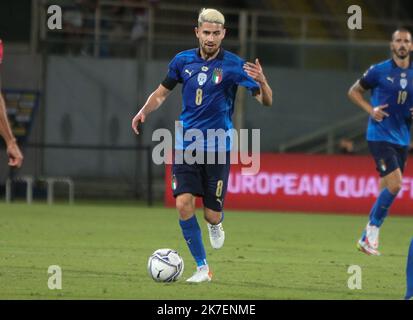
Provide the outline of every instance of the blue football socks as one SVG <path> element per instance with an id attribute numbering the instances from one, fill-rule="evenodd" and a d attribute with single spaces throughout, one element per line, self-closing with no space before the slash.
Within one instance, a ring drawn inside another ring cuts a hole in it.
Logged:
<path id="1" fill-rule="evenodd" d="M 387 188 L 385 188 L 380 194 L 375 203 L 370 213 L 370 225 L 373 225 L 379 227 L 383 224 L 385 218 L 386 218 L 389 209 L 397 195 L 395 195 L 390 192 L 389 192 Z"/>
<path id="2" fill-rule="evenodd" d="M 194 258 L 196 262 L 198 267 L 202 266 L 207 264 L 206 257 L 205 249 L 202 240 L 201 230 L 198 223 L 195 215 L 187 220 L 179 220 L 179 221 L 185 241 L 186 241 L 191 253 Z"/>

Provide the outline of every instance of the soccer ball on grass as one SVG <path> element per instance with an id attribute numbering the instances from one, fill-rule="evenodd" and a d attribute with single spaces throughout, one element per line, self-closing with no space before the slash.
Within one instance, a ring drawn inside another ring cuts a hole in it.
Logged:
<path id="1" fill-rule="evenodd" d="M 157 249 L 149 258 L 148 263 L 148 272 L 152 279 L 158 282 L 171 282 L 176 281 L 182 276 L 184 268 L 184 263 L 182 258 L 176 250 L 164 248 L 166 249 Z"/>

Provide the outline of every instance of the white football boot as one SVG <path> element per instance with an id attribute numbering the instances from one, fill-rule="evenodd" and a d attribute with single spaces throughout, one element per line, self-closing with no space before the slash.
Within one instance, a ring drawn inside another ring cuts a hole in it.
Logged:
<path id="1" fill-rule="evenodd" d="M 360 240 L 359 240 L 357 245 L 359 250 L 369 255 L 374 255 L 378 256 L 382 254 L 378 251 L 379 241 L 379 230 L 380 230 L 377 226 L 373 226 L 368 223 L 366 227 Z"/>
<path id="2" fill-rule="evenodd" d="M 197 271 L 193 274 L 194 275 L 186 280 L 186 281 L 192 283 L 208 282 L 212 280 L 212 274 L 210 270 L 209 269 L 208 265 L 203 265 L 205 266 L 197 267 Z"/>
<path id="3" fill-rule="evenodd" d="M 208 228 L 210 241 L 212 248 L 216 249 L 220 249 L 223 245 L 225 240 L 225 233 L 223 229 L 222 223 L 220 223 L 216 225 L 212 225 L 208 223 L 207 222 L 207 226 Z"/>

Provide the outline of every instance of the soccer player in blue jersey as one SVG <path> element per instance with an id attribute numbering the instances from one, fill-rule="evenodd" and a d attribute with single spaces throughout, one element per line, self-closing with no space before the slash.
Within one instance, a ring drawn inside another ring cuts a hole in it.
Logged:
<path id="1" fill-rule="evenodd" d="M 267 82 L 258 59 L 253 63 L 245 62 L 238 56 L 223 49 L 221 43 L 225 36 L 225 18 L 220 12 L 214 9 L 202 9 L 198 18 L 198 25 L 195 29 L 195 34 L 199 41 L 199 47 L 178 53 L 169 64 L 169 68 L 166 78 L 151 95 L 132 121 L 132 128 L 138 135 L 138 124 L 145 121 L 148 114 L 158 108 L 177 84 L 182 82 L 182 91 L 183 103 L 180 119 L 183 127 L 183 134 L 195 129 L 200 131 L 205 135 L 208 129 L 222 129 L 226 131 L 233 128 L 231 117 L 233 113 L 236 93 L 238 85 L 246 87 L 261 104 L 268 106 L 272 105 L 272 91 Z M 202 197 L 204 209 L 204 217 L 207 222 L 211 246 L 216 249 L 221 248 L 224 242 L 225 234 L 223 230 L 222 223 L 224 217 L 223 206 L 229 172 L 229 145 L 225 145 L 225 163 L 197 163 L 190 164 L 186 161 L 179 163 L 175 160 L 173 166 L 173 179 L 172 183 L 174 195 L 176 199 L 176 207 L 179 213 L 179 222 L 184 238 L 197 265 L 197 271 L 186 281 L 196 283 L 212 280 L 212 276 L 206 258 L 206 254 L 201 235 L 201 230 L 195 215 L 195 196 Z M 217 154 L 223 150 L 216 146 L 210 149 L 210 142 L 205 139 L 206 149 L 201 150 Z M 183 145 L 175 146 L 176 152 L 189 146 L 187 141 L 183 141 Z"/>
<path id="2" fill-rule="evenodd" d="M 372 66 L 350 89 L 348 93 L 350 99 L 370 115 L 368 123 L 367 134 L 368 147 L 376 163 L 376 167 L 381 178 L 380 183 L 381 191 L 370 212 L 369 221 L 357 245 L 359 250 L 369 255 L 381 255 L 378 250 L 379 238 L 379 231 L 391 206 L 402 187 L 402 177 L 406 162 L 410 140 L 410 130 L 413 113 L 413 66 L 409 56 L 412 48 L 412 34 L 407 29 L 401 28 L 393 33 L 390 45 L 392 58 Z M 369 103 L 363 96 L 367 90 L 371 90 L 371 98 Z"/>

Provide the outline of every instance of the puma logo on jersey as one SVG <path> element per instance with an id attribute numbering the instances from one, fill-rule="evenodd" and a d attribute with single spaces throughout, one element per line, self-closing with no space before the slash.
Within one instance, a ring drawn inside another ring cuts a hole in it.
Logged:
<path id="1" fill-rule="evenodd" d="M 185 73 L 188 73 L 190 77 L 192 75 L 193 71 L 194 70 L 189 71 L 188 69 L 185 69 Z"/>
<path id="2" fill-rule="evenodd" d="M 386 79 L 391 82 L 394 83 L 394 78 L 388 77 Z"/>

